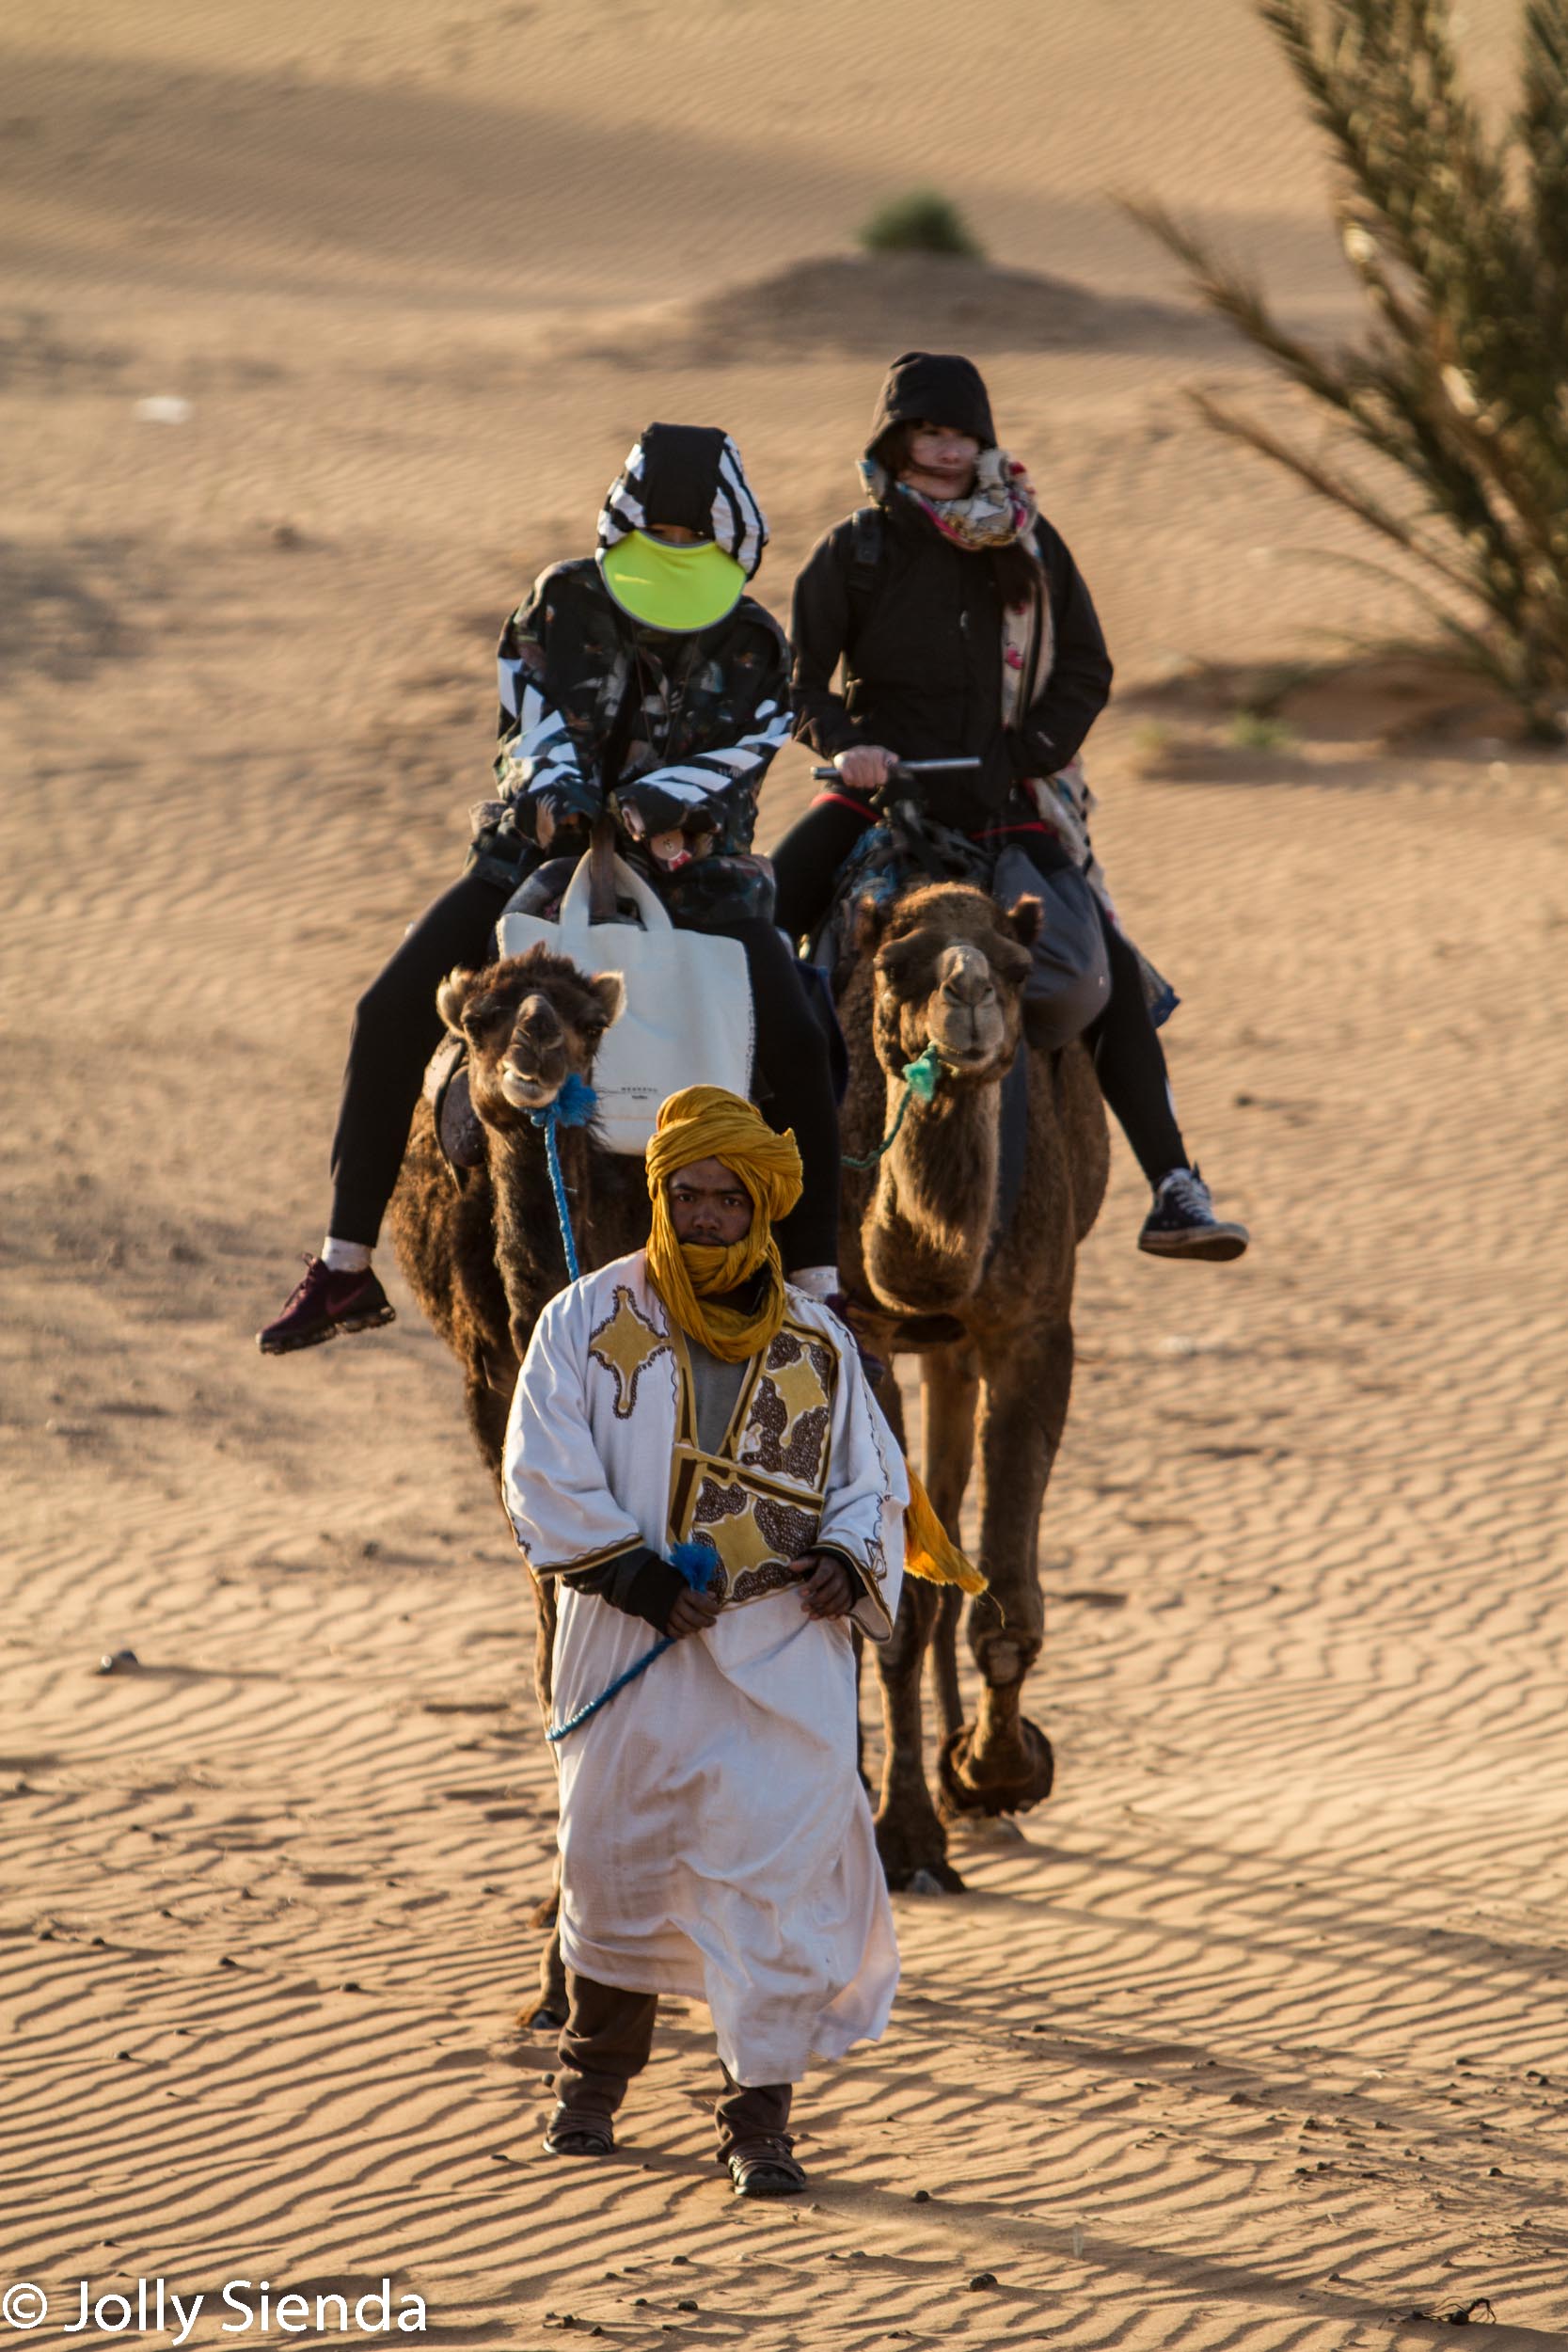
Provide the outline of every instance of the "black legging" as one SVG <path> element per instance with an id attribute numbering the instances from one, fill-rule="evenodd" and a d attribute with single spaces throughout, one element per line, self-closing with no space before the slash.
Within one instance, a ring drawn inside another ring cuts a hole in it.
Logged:
<path id="1" fill-rule="evenodd" d="M 1175 1116 L 1164 1058 L 1144 991 L 1141 969 L 1134 949 L 1101 909 L 1101 918 L 1109 958 L 1112 992 L 1106 1007 L 1085 1031 L 1101 1089 L 1151 1185 L 1173 1168 L 1189 1165 Z M 842 797 L 817 800 L 787 833 L 773 850 L 779 922 L 793 939 L 814 930 L 830 906 L 839 867 L 875 818 Z M 1022 828 L 1012 837 L 1044 877 L 1060 870 L 1069 859 L 1051 835 Z"/>
<path id="2" fill-rule="evenodd" d="M 477 967 L 488 954 L 491 931 L 508 894 L 506 887 L 470 871 L 436 898 L 414 925 L 356 1007 L 331 1160 L 333 1197 L 329 1231 L 335 1237 L 372 1247 L 397 1179 L 426 1063 L 443 1033 L 435 1000 L 438 985 L 452 966 Z M 751 918 L 722 928 L 745 949 L 753 998 L 758 1072 L 768 1089 L 767 1114 L 774 1126 L 793 1128 L 804 1168 L 802 1200 L 776 1229 L 786 1269 L 836 1264 L 839 1150 L 836 1110 L 825 1040 L 784 942 L 767 920 Z"/>

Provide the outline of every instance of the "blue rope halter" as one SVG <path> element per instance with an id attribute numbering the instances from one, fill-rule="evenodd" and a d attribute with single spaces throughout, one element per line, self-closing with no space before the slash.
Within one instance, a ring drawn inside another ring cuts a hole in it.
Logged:
<path id="1" fill-rule="evenodd" d="M 552 1743 L 559 1742 L 596 1714 L 673 1645 L 678 1637 L 666 1635 L 562 1725 L 546 1730 L 546 1740 Z M 717 1554 L 707 1544 L 684 1543 L 673 1546 L 669 1561 L 691 1589 L 702 1593 L 708 1588 L 718 1565 Z"/>
<path id="2" fill-rule="evenodd" d="M 901 1073 L 904 1089 L 895 1119 L 888 1134 L 873 1152 L 863 1157 L 842 1155 L 841 1165 L 849 1168 L 863 1169 L 875 1167 L 892 1147 L 899 1133 L 911 1101 L 917 1099 L 926 1104 L 931 1103 L 942 1070 L 940 1051 L 933 1041 L 915 1060 L 903 1066 Z"/>
<path id="3" fill-rule="evenodd" d="M 596 1107 L 596 1092 L 575 1072 L 571 1072 L 552 1102 L 528 1114 L 532 1123 L 543 1130 L 549 1176 L 569 1279 L 576 1282 L 580 1272 L 559 1156 L 558 1129 L 562 1125 L 570 1128 L 587 1125 Z"/>

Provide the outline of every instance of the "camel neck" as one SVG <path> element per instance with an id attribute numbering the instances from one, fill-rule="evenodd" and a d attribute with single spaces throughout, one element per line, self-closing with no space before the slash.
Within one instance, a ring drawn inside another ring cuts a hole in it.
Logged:
<path id="1" fill-rule="evenodd" d="M 555 1269 L 564 1263 L 564 1249 L 540 1134 L 529 1126 L 505 1129 L 491 1127 L 486 1130 L 494 1208 L 497 1261 L 511 1312 L 516 1313 L 542 1279 L 561 1280 Z M 563 1129 L 557 1139 L 565 1194 L 578 1251 L 585 1248 L 593 1200 L 586 1129 Z"/>
<path id="2" fill-rule="evenodd" d="M 946 1311 L 969 1299 L 979 1285 L 995 1214 L 999 1176 L 1001 1082 L 999 1078 L 963 1087 L 941 1082 L 930 1103 L 911 1102 L 901 1130 L 883 1164 L 874 1219 L 879 1232 L 877 1290 L 917 1312 Z"/>

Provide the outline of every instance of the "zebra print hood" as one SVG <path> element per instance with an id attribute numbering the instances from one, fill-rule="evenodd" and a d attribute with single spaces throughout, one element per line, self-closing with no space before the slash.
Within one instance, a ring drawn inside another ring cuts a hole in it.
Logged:
<path id="1" fill-rule="evenodd" d="M 749 580 L 756 574 L 768 535 L 766 519 L 745 475 L 737 446 L 722 429 L 655 423 L 644 429 L 610 490 L 598 520 L 597 546 L 601 555 L 634 532 L 656 526 L 679 525 L 710 539 L 738 564 Z"/>

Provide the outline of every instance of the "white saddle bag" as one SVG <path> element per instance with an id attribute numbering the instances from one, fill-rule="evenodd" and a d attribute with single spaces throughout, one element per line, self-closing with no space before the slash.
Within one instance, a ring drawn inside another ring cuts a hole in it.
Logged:
<path id="1" fill-rule="evenodd" d="M 668 1096 L 689 1086 L 708 1083 L 749 1097 L 753 1056 L 753 1015 L 745 950 L 738 941 L 677 929 L 650 886 L 618 857 L 613 864 L 617 897 L 636 903 L 640 923 L 591 924 L 589 917 L 589 860 L 583 857 L 561 901 L 559 922 L 531 914 L 503 911 L 497 927 L 501 955 L 515 956 L 539 944 L 569 958 L 588 975 L 619 971 L 627 990 L 625 1011 L 603 1038 L 592 1077 L 598 1099 L 597 1127 L 611 1151 L 641 1155 L 653 1134 L 658 1107 Z"/>

